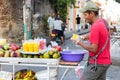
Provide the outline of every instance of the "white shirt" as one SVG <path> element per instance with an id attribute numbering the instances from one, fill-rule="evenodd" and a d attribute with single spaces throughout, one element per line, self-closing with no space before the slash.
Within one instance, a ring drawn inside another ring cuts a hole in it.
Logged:
<path id="1" fill-rule="evenodd" d="M 53 18 L 50 16 L 47 21 L 49 23 L 49 27 L 52 28 L 53 28 L 54 24 L 54 18 Z"/>
<path id="2" fill-rule="evenodd" d="M 63 21 L 59 20 L 55 20 L 54 23 L 54 29 L 61 30 L 62 30 L 61 24 L 62 26 Z"/>

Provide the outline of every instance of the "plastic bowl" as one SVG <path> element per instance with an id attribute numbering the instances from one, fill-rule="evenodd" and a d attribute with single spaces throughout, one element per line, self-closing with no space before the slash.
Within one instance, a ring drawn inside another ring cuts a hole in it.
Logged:
<path id="1" fill-rule="evenodd" d="M 65 61 L 76 62 L 81 62 L 79 61 L 83 60 L 84 56 L 84 54 L 87 52 L 78 50 L 74 51 L 70 51 L 72 50 L 68 51 L 62 51 L 61 54 L 63 60 Z"/>

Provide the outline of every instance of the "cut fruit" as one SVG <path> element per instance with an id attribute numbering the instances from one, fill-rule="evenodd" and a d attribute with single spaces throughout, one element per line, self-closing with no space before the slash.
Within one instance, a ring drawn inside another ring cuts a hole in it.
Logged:
<path id="1" fill-rule="evenodd" d="M 75 34 L 72 34 L 74 35 L 70 38 L 74 40 L 75 40 L 79 38 L 79 35 Z"/>

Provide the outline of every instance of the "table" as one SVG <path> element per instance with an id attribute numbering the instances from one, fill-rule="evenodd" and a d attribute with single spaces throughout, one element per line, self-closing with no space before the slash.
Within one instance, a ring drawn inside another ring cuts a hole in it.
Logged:
<path id="1" fill-rule="evenodd" d="M 111 46 L 115 44 L 117 42 L 120 47 L 120 40 L 119 42 L 120 37 L 120 33 L 118 32 L 117 32 L 115 33 L 111 35 L 110 34 L 111 42 Z"/>
<path id="2" fill-rule="evenodd" d="M 63 80 L 68 71 L 72 68 L 75 68 L 79 65 L 81 69 L 84 69 L 85 65 L 84 63 L 84 65 L 80 65 L 80 63 L 78 63 L 75 65 L 67 65 L 59 64 L 60 60 L 60 58 L 56 59 L 48 59 L 34 58 L 22 58 L 8 57 L 1 57 L 0 60 L 0 64 L 3 65 L 12 65 L 13 71 L 13 75 L 15 72 L 15 67 L 16 65 L 21 66 L 34 66 L 39 67 L 37 66 L 42 67 L 47 67 L 47 74 L 48 72 L 47 80 L 50 80 L 50 67 L 65 68 L 66 68 L 66 69 L 60 80 Z M 87 62 L 83 60 L 83 61 L 80 62 Z M 2 66 L 1 69 L 2 71 Z"/>

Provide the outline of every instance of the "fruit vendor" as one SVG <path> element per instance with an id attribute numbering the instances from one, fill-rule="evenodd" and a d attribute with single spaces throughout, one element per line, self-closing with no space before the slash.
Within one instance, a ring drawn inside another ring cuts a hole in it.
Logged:
<path id="1" fill-rule="evenodd" d="M 109 30 L 107 30 L 107 23 L 102 19 L 98 17 L 99 13 L 99 7 L 94 3 L 90 1 L 79 11 L 82 13 L 83 13 L 84 17 L 85 18 L 87 23 L 91 24 L 91 27 L 89 36 L 85 37 L 84 35 L 84 38 L 88 39 L 90 43 L 89 45 L 85 44 L 80 40 L 76 39 L 78 40 L 73 40 L 74 43 L 81 46 L 85 49 L 89 51 L 89 57 L 90 55 L 88 62 L 89 62 L 87 67 L 85 69 L 83 75 L 84 80 L 106 80 L 106 73 L 111 63 L 110 50 L 110 45 Z"/>

